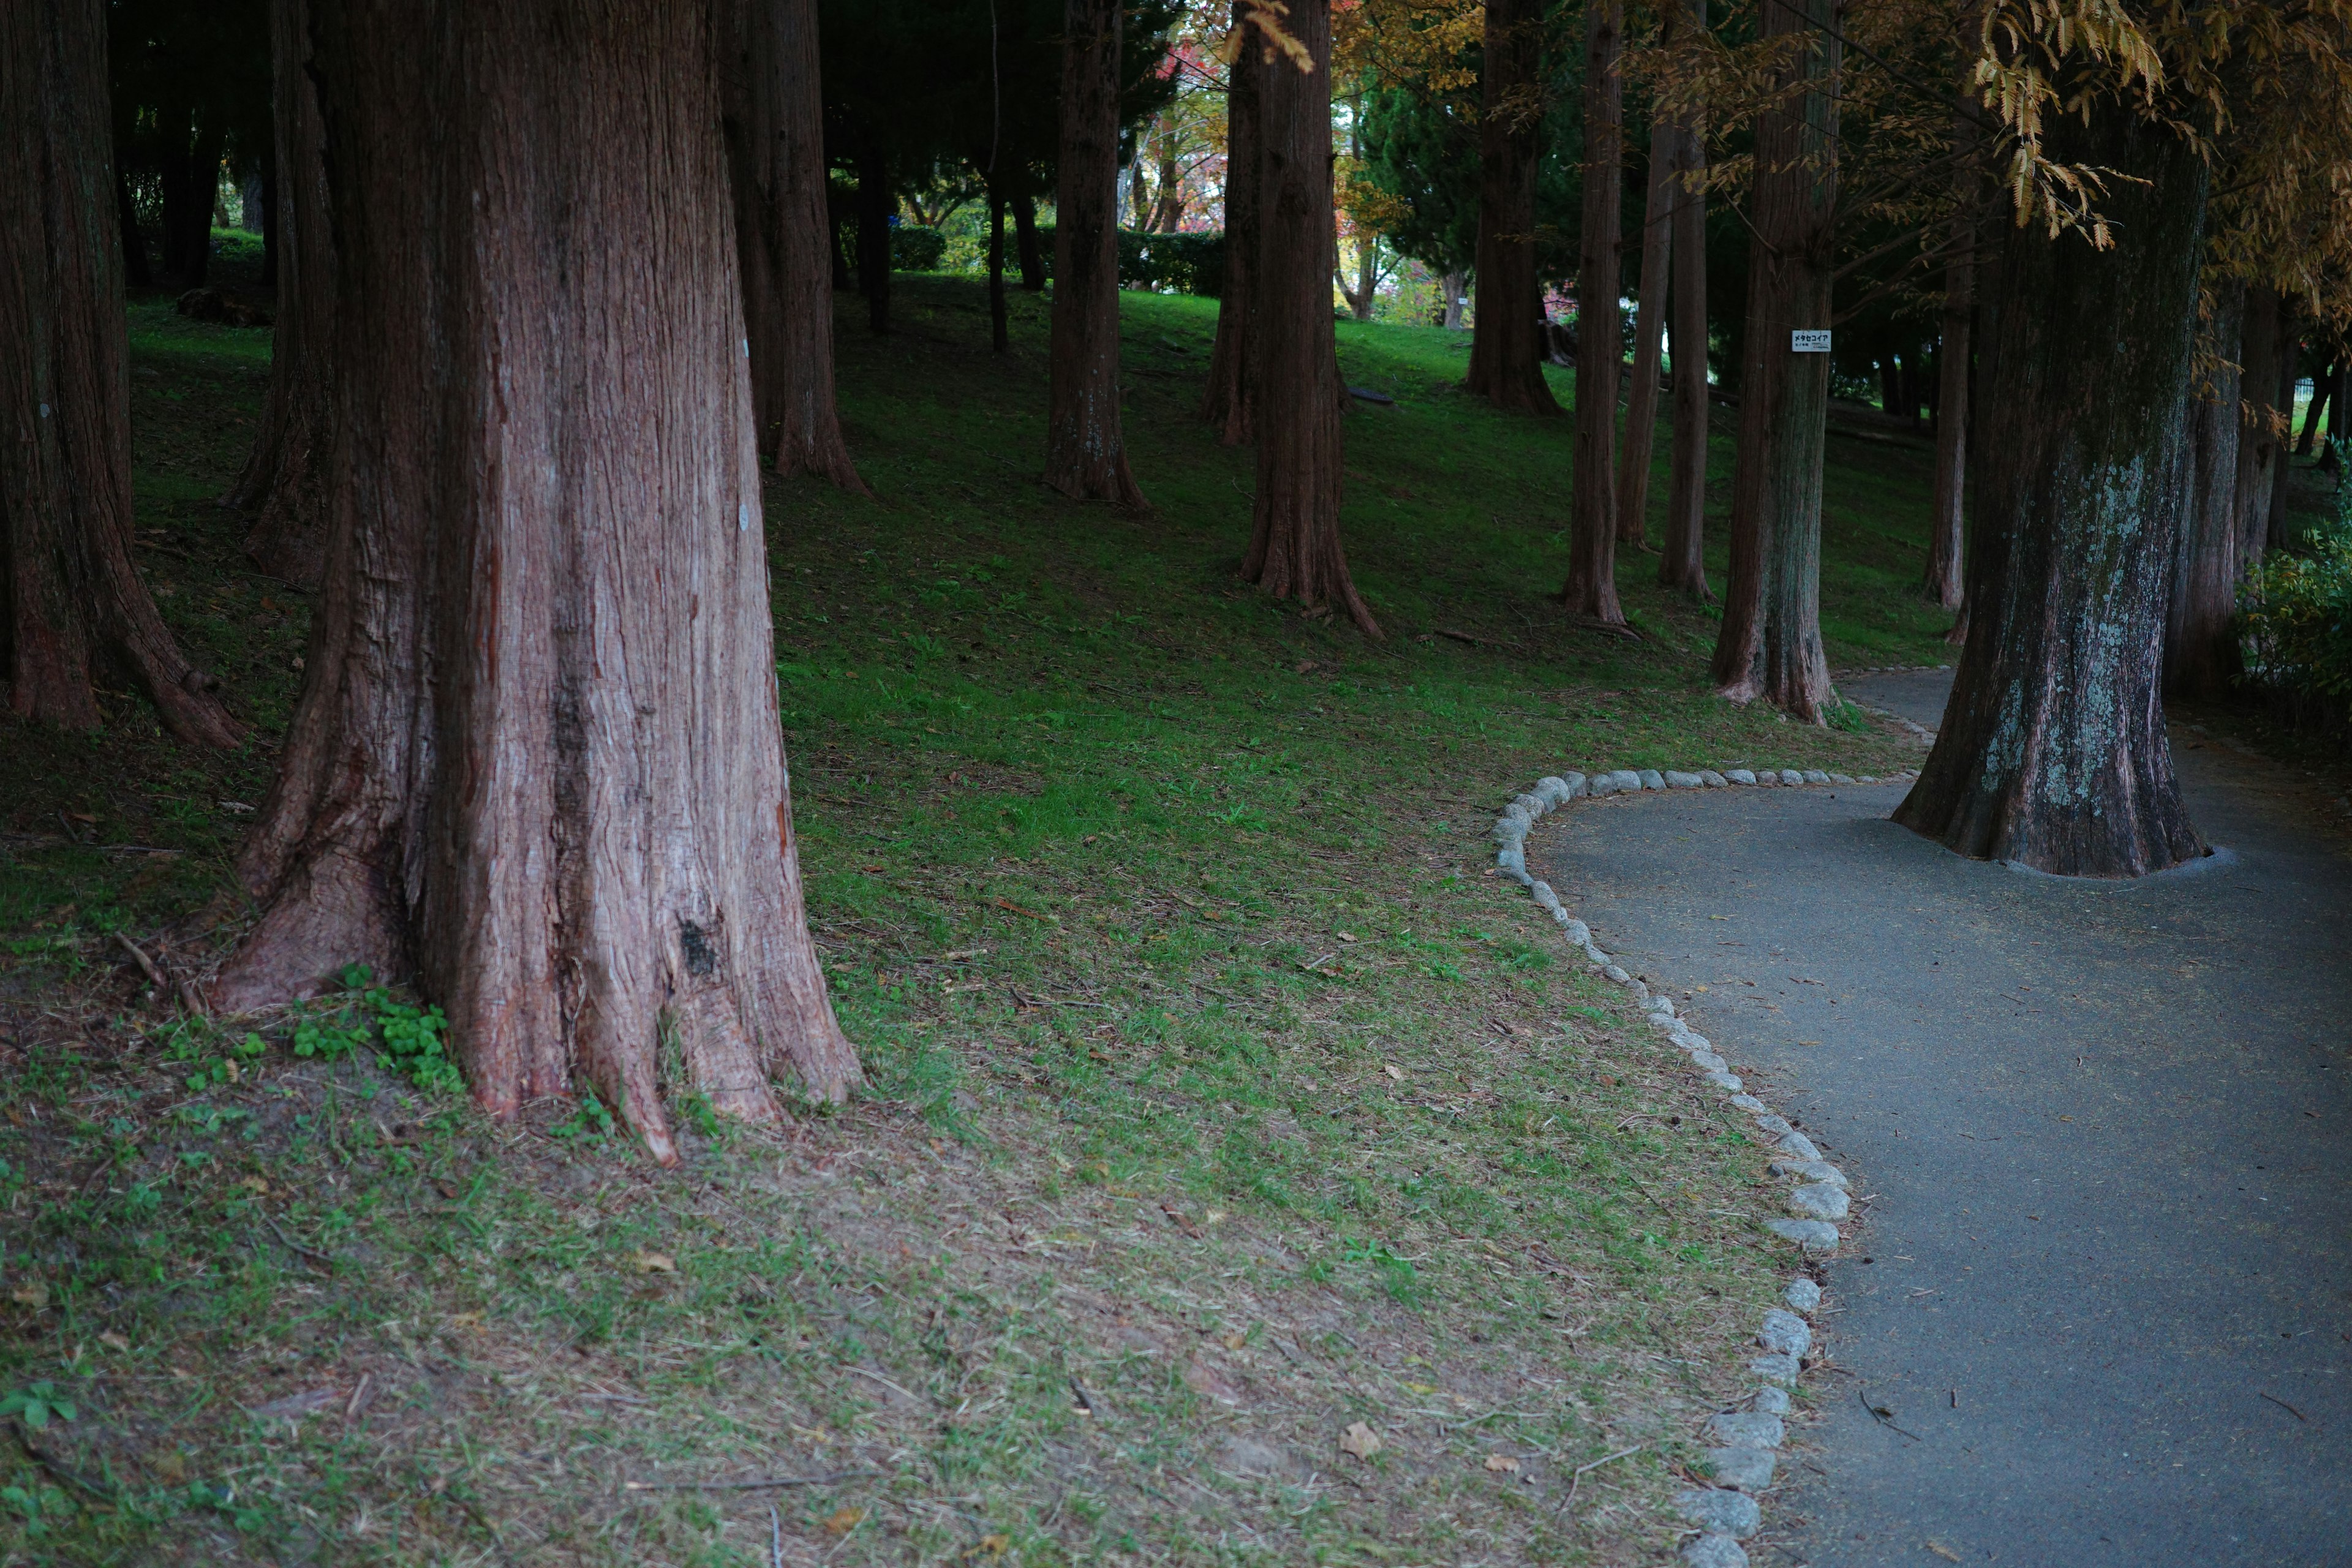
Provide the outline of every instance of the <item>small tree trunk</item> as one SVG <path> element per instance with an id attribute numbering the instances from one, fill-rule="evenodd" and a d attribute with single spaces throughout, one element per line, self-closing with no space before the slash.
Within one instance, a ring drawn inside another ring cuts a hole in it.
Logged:
<path id="1" fill-rule="evenodd" d="M 1009 353 L 1009 328 L 1005 278 L 1005 204 L 1001 189 L 992 183 L 989 189 L 989 237 L 988 267 L 992 352 L 1001 354 Z"/>
<path id="2" fill-rule="evenodd" d="M 1444 297 L 1441 326 L 1447 331 L 1461 331 L 1466 277 L 1464 272 L 1457 270 L 1444 273 L 1440 279 Z"/>
<path id="3" fill-rule="evenodd" d="M 1011 205 L 1015 226 L 1016 250 L 1023 288 L 1025 291 L 1042 292 L 1046 285 L 1047 274 L 1036 221 L 1034 197 L 1025 192 L 1012 198 Z"/>
<path id="4" fill-rule="evenodd" d="M 2042 226 L 2007 226 L 2001 260 L 1985 281 L 1981 374 L 2003 395 L 1979 400 L 1969 598 L 1971 627 L 1935 747 L 1895 819 L 1962 854 L 2070 876 L 2141 876 L 2204 853 L 2178 788 L 2158 692 L 2168 581 L 2181 522 L 2186 408 L 2208 174 L 2195 148 L 2126 108 L 2100 107 L 2087 128 L 2075 117 L 2053 118 L 2045 148 L 2053 160 L 2114 170 L 2100 208 L 2114 225 L 2115 247 L 2096 251 L 2074 233 L 2053 237 Z"/>
<path id="5" fill-rule="evenodd" d="M 332 436 L 326 423 L 331 405 L 335 266 L 321 118 L 311 66 L 305 0 L 272 0 L 273 132 L 281 179 L 274 181 L 290 208 L 279 224 L 282 260 L 268 389 L 255 444 L 241 476 L 223 500 L 226 506 L 257 513 L 244 541 L 244 552 L 260 571 L 308 591 L 318 588 L 324 569 L 326 491 Z"/>
<path id="6" fill-rule="evenodd" d="M 751 374 L 761 450 L 781 474 L 813 473 L 857 494 L 867 494 L 841 433 L 835 395 L 831 270 L 835 254 L 827 199 L 815 0 L 719 0 L 714 9 Z"/>
<path id="7" fill-rule="evenodd" d="M 1201 417 L 1217 428 L 1222 445 L 1246 445 L 1255 440 L 1256 365 L 1251 336 L 1261 231 L 1259 210 L 1262 151 L 1261 100 L 1266 71 L 1258 48 L 1245 37 L 1229 72 L 1223 264 L 1217 324 L 1201 411 Z M 1244 6 L 1236 0 L 1233 13 L 1233 26 L 1243 28 Z"/>
<path id="8" fill-rule="evenodd" d="M 1360 231 L 1355 237 L 1357 288 L 1348 295 L 1352 315 L 1358 321 L 1370 321 L 1373 318 L 1378 277 L 1377 261 L 1378 237 Z"/>
<path id="9" fill-rule="evenodd" d="M 1820 525 L 1831 355 L 1791 352 L 1791 331 L 1830 327 L 1837 174 L 1838 75 L 1842 63 L 1841 0 L 1796 0 L 1767 10 L 1761 30 L 1766 37 L 1810 34 L 1810 41 L 1790 58 L 1782 85 L 1803 89 L 1793 103 L 1758 115 L 1751 206 L 1754 231 L 1742 374 L 1738 453 L 1733 500 L 1729 579 L 1712 674 L 1722 695 L 1741 702 L 1761 696 L 1799 720 L 1820 723 L 1832 690 L 1819 628 Z"/>
<path id="10" fill-rule="evenodd" d="M 2216 288 L 2212 316 L 2200 333 L 2200 345 L 2214 366 L 2210 385 L 2194 387 L 2189 394 L 2182 520 L 2174 554 L 2164 646 L 2163 688 L 2167 697 L 2184 698 L 2215 693 L 2235 672 L 2235 641 L 2231 629 L 2239 562 L 2240 525 L 2236 510 L 2242 438 L 2241 354 L 2248 291 L 2242 282 L 2232 279 Z"/>
<path id="11" fill-rule="evenodd" d="M 2263 552 L 2273 475 L 2284 458 L 2276 394 L 2284 357 L 2283 301 L 2274 289 L 2248 286 L 2240 353 L 2242 405 L 2235 492 L 2231 510 L 2237 528 L 2232 586 L 2233 608 L 2235 589 Z M 2233 635 L 2225 656 L 2233 672 L 2241 660 Z"/>
<path id="12" fill-rule="evenodd" d="M 887 154 L 877 136 L 868 133 L 862 138 L 857 162 L 856 213 L 858 282 L 867 302 L 870 331 L 877 334 L 887 334 L 892 268 L 890 219 L 892 212 Z"/>
<path id="13" fill-rule="evenodd" d="M 1612 625 L 1624 624 L 1614 579 L 1616 486 L 1613 468 L 1622 338 L 1620 296 L 1622 136 L 1621 58 L 1623 0 L 1588 0 L 1585 14 L 1584 149 L 1575 409 L 1576 422 L 1570 572 L 1559 598 L 1573 612 Z"/>
<path id="14" fill-rule="evenodd" d="M 2298 302 L 2290 296 L 2280 300 L 2280 349 L 2275 403 L 2283 424 L 2267 496 L 2263 500 L 2261 519 L 2250 519 L 2245 563 L 2249 570 L 2259 563 L 2273 542 L 2284 537 L 2291 466 L 2285 437 L 2291 432 L 2294 395 L 2300 376 L 2301 316 Z"/>
<path id="15" fill-rule="evenodd" d="M 1249 329 L 1256 364 L 1256 458 L 1253 533 L 1243 574 L 1272 594 L 1314 606 L 1335 602 L 1370 637 L 1381 632 L 1351 581 L 1339 533 L 1343 466 L 1340 384 L 1329 292 L 1334 234 L 1329 82 L 1331 42 L 1329 9 L 1318 5 L 1294 8 L 1288 20 L 1295 37 L 1308 49 L 1313 69 L 1303 71 L 1283 57 L 1257 71 L 1260 153 L 1255 196 L 1259 247 L 1254 280 L 1257 307 Z"/>
<path id="16" fill-rule="evenodd" d="M 2313 375 L 2314 392 L 2312 400 L 2306 408 L 2305 420 L 2294 449 L 2297 456 L 2308 456 L 2312 450 L 2328 408 L 2329 397 L 2335 380 L 2335 367 L 2331 362 L 2317 368 Z"/>
<path id="17" fill-rule="evenodd" d="M 1662 118 L 1654 123 L 1650 151 L 1633 371 L 1618 473 L 1617 520 L 1619 542 L 1641 548 L 1647 542 L 1647 506 L 1661 374 L 1662 342 L 1666 325 L 1673 244 L 1674 162 L 1681 133 L 1673 123 Z"/>
<path id="18" fill-rule="evenodd" d="M 1534 253 L 1535 203 L 1543 107 L 1538 79 L 1544 10 L 1542 0 L 1488 0 L 1484 16 L 1480 181 L 1475 265 L 1476 308 L 1465 387 L 1500 407 L 1550 415 L 1559 411 L 1542 374 L 1542 305 Z"/>
<path id="19" fill-rule="evenodd" d="M 1953 117 L 1951 143 L 1956 168 L 1953 214 L 1948 226 L 1938 370 L 1935 471 L 1927 556 L 1923 585 L 1924 595 L 1942 607 L 1957 610 L 1963 592 L 1962 551 L 1973 302 L 1977 203 L 1973 154 L 1978 138 L 1975 94 L 1967 91 Z"/>
<path id="20" fill-rule="evenodd" d="M 1124 448 L 1119 404 L 1120 326 L 1115 212 L 1117 202 L 1121 0 L 1066 0 L 1055 256 L 1055 286 L 1052 310 L 1045 481 L 1079 500 L 1100 499 L 1136 508 L 1146 503 L 1129 470 Z"/>
<path id="21" fill-rule="evenodd" d="M 17 716 L 75 729 L 96 729 L 102 718 L 92 682 L 93 664 L 115 664 L 148 691 L 163 722 L 184 741 L 227 747 L 242 733 L 211 692 L 216 682 L 192 668 L 163 625 L 134 566 L 121 246 L 109 121 L 104 12 L 98 0 L 48 0 L 0 8 L 0 190 L 8 193 L 9 219 L 0 226 L 0 639 L 6 708 Z"/>
<path id="22" fill-rule="evenodd" d="M 146 244 L 138 218 L 127 177 L 118 169 L 116 175 L 116 198 L 126 281 L 130 288 L 142 289 L 152 287 L 152 276 Z"/>
<path id="23" fill-rule="evenodd" d="M 778 721 L 761 494 L 727 169 L 706 6 L 667 0 L 390 0 L 337 15 L 313 42 L 329 128 L 345 342 L 338 359 L 338 463 L 327 582 L 281 772 L 240 867 L 263 911 L 222 974 L 217 998 L 233 1009 L 289 999 L 352 961 L 419 981 L 443 1007 L 475 1098 L 494 1114 L 589 1082 L 666 1162 L 673 1161 L 662 1091 L 691 1089 L 730 1115 L 774 1119 L 771 1079 L 795 1068 L 809 1093 L 839 1099 L 858 1078 L 805 929 Z M 656 1047 L 675 1040 L 677 1082 Z"/>
<path id="24" fill-rule="evenodd" d="M 1679 174 L 1674 208 L 1672 310 L 1675 410 L 1665 544 L 1660 564 L 1660 583 L 1702 601 L 1710 599 L 1704 554 L 1705 503 L 1708 460 L 1709 395 L 1705 195 L 1690 183 L 1705 167 L 1704 147 L 1695 124 L 1677 127 L 1675 171 Z M 1705 0 L 1689 0 L 1690 26 L 1703 30 L 1706 23 Z"/>

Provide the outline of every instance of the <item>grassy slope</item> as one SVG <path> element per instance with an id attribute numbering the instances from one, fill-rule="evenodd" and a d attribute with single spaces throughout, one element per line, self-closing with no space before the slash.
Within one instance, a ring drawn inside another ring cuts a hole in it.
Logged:
<path id="1" fill-rule="evenodd" d="M 476 1561 L 765 1562 L 774 1501 L 787 1562 L 1628 1562 L 1656 1554 L 1696 1417 L 1737 1387 L 1735 1343 L 1790 1259 L 1753 1224 L 1769 1207 L 1758 1149 L 1587 977 L 1523 895 L 1486 876 L 1486 826 L 1507 795 L 1565 766 L 1761 763 L 1885 770 L 1909 742 L 1791 726 L 1715 702 L 1702 682 L 1711 620 L 1624 573 L 1640 645 L 1567 629 L 1544 602 L 1562 569 L 1568 428 L 1493 416 L 1453 392 L 1465 343 L 1433 331 L 1341 326 L 1349 377 L 1400 399 L 1350 412 L 1349 549 L 1388 642 L 1268 603 L 1234 581 L 1252 470 L 1188 419 L 1213 320 L 1202 300 L 1129 298 L 1129 436 L 1150 516 L 1074 505 L 1041 489 L 1043 309 L 1019 297 L 1011 360 L 988 355 L 981 291 L 959 280 L 903 279 L 892 338 L 841 326 L 843 398 L 871 501 L 795 482 L 771 491 L 781 684 L 814 922 L 873 1092 L 777 1139 L 712 1127 L 667 1173 L 554 1106 L 497 1127 L 359 1062 L 237 1056 L 206 1028 L 169 1024 L 104 937 L 120 926 L 194 961 L 234 929 L 224 858 L 268 757 L 194 758 L 154 738 L 133 701 L 100 742 L 9 733 L 0 898 L 12 1007 L 0 1387 L 49 1380 L 80 1405 L 7 1479 L 17 1547 L 61 1560 Z M 140 496 L 169 611 L 268 731 L 284 721 L 304 606 L 236 566 L 236 522 L 207 505 L 241 458 L 267 338 L 192 326 L 144 306 L 134 323 Z M 1940 624 L 1907 599 L 1924 510 L 1923 458 L 1834 440 L 1824 614 L 1840 663 L 1935 662 Z M 777 1491 L 630 1490 L 628 1481 L 820 1477 Z M 180 848 L 165 858 L 64 844 L 57 813 L 100 842 Z M 1336 1447 L 1359 1420 L 1384 1440 L 1368 1461 Z M 1573 1467 L 1641 1444 L 1573 1487 Z M 250 1414 L 310 1394 L 314 1414 Z"/>

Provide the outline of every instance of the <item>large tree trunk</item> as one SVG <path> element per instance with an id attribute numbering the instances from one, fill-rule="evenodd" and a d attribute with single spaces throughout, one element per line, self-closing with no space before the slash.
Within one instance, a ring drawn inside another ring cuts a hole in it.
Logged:
<path id="1" fill-rule="evenodd" d="M 893 210 L 887 154 L 878 137 L 868 131 L 861 135 L 856 163 L 857 179 L 856 195 L 858 285 L 867 302 L 869 330 L 883 335 L 889 330 L 889 300 L 893 265 L 890 220 Z"/>
<path id="2" fill-rule="evenodd" d="M 1739 702 L 1763 697 L 1799 720 L 1820 722 L 1832 690 L 1818 624 L 1822 489 L 1831 355 L 1791 352 L 1792 331 L 1831 327 L 1837 170 L 1838 79 L 1842 55 L 1843 0 L 1795 0 L 1765 12 L 1763 36 L 1810 35 L 1811 40 L 1790 58 L 1780 84 L 1803 90 L 1757 117 L 1751 205 L 1753 228 L 1727 589 L 1712 674 L 1721 694 Z"/>
<path id="3" fill-rule="evenodd" d="M 1570 571 L 1559 598 L 1571 611 L 1613 626 L 1624 623 L 1614 580 L 1617 500 L 1613 461 L 1622 352 L 1620 290 L 1622 251 L 1621 218 L 1622 145 L 1622 0 L 1588 0 L 1585 14 L 1584 149 L 1575 409 L 1576 419 Z"/>
<path id="4" fill-rule="evenodd" d="M 1036 220 L 1034 196 L 1025 192 L 1012 198 L 1011 206 L 1015 224 L 1016 249 L 1023 289 L 1032 292 L 1042 292 L 1046 285 L 1047 276 Z"/>
<path id="5" fill-rule="evenodd" d="M 282 769 L 240 866 L 264 911 L 219 978 L 216 999 L 237 1010 L 299 996 L 352 962 L 406 975 L 443 1007 L 475 1098 L 495 1114 L 591 1084 L 665 1161 L 673 1160 L 663 1093 L 690 1089 L 738 1117 L 775 1117 L 771 1080 L 795 1068 L 808 1094 L 840 1099 L 857 1079 L 805 927 L 778 721 L 764 530 L 726 161 L 706 7 L 667 0 L 383 0 L 314 12 L 314 49 L 328 120 L 342 316 L 329 571 Z"/>
<path id="6" fill-rule="evenodd" d="M 781 474 L 813 473 L 859 494 L 867 493 L 841 434 L 835 400 L 831 269 L 834 251 L 827 204 L 815 0 L 717 0 L 720 72 L 755 416 L 761 450 Z"/>
<path id="7" fill-rule="evenodd" d="M 1222 445 L 1247 445 L 1255 440 L 1256 396 L 1252 318 L 1260 240 L 1259 199 L 1262 153 L 1261 97 L 1267 70 L 1258 47 L 1245 37 L 1228 74 L 1223 277 L 1218 304 L 1218 319 L 1200 416 L 1217 428 Z M 1233 26 L 1243 28 L 1244 6 L 1235 0 Z"/>
<path id="8" fill-rule="evenodd" d="M 1977 225 L 1977 181 L 1973 164 L 1979 108 L 1970 91 L 1954 114 L 1951 139 L 1955 165 L 1955 207 L 1948 226 L 1938 365 L 1939 380 L 1929 539 L 1923 588 L 1926 597 L 1944 608 L 1958 609 L 1963 591 L 1962 554 L 1972 321 L 1974 309 L 1974 256 Z"/>
<path id="9" fill-rule="evenodd" d="M 245 552 L 261 571 L 309 591 L 318 588 L 325 566 L 325 488 L 332 439 L 326 424 L 331 404 L 335 269 L 321 114 L 311 68 L 307 0 L 271 0 L 270 16 L 274 72 L 273 128 L 280 178 L 274 182 L 288 209 L 279 219 L 280 274 L 269 385 L 259 430 L 246 467 L 223 504 L 257 513 L 244 542 Z"/>
<path id="10" fill-rule="evenodd" d="M 1250 343 L 1255 355 L 1256 452 L 1254 530 L 1243 574 L 1277 597 L 1292 597 L 1311 607 L 1336 601 L 1368 635 L 1380 637 L 1380 628 L 1352 584 L 1339 533 L 1343 471 L 1341 400 L 1330 289 L 1334 234 L 1329 82 L 1331 37 L 1328 7 L 1312 4 L 1292 10 L 1289 27 L 1309 52 L 1313 69 L 1305 72 L 1281 57 L 1257 73 L 1260 143 L 1255 212 L 1259 236 Z"/>
<path id="11" fill-rule="evenodd" d="M 163 721 L 184 741 L 224 746 L 236 743 L 241 731 L 210 693 L 215 682 L 190 666 L 162 621 L 134 567 L 124 303 L 108 101 L 105 20 L 100 0 L 44 0 L 0 7 L 0 666 L 8 710 L 18 716 L 76 729 L 96 728 L 102 717 L 92 682 L 93 665 L 117 665 L 149 693 Z"/>
<path id="12" fill-rule="evenodd" d="M 1055 252 L 1055 293 L 1052 306 L 1045 482 L 1071 497 L 1141 507 L 1145 500 L 1129 470 L 1124 447 L 1119 404 L 1120 328 L 1116 224 L 1122 0 L 1066 0 Z"/>
<path id="13" fill-rule="evenodd" d="M 1439 280 L 1444 297 L 1443 313 L 1439 324 L 1446 331 L 1461 331 L 1465 297 L 1464 291 L 1467 284 L 1465 275 L 1460 270 L 1445 272 Z"/>
<path id="14" fill-rule="evenodd" d="M 1895 819 L 1960 853 L 2067 875 L 2137 876 L 2204 853 L 2181 798 L 2166 734 L 2158 689 L 2168 583 L 2181 521 L 2190 356 L 2208 174 L 2194 147 L 2123 107 L 2101 107 L 2088 128 L 2071 117 L 2050 121 L 2049 156 L 2115 171 L 2098 205 L 2113 224 L 2114 248 L 2095 251 L 2079 235 L 2007 226 L 2002 258 L 1984 282 L 1980 373 L 2002 395 L 1979 399 L 1969 599 L 1971 626 L 1939 732 L 1918 780 Z"/>
<path id="15" fill-rule="evenodd" d="M 1633 371 L 1618 469 L 1617 520 L 1619 543 L 1640 547 L 1646 543 L 1647 509 L 1661 374 L 1663 339 L 1666 325 L 1673 246 L 1674 165 L 1681 133 L 1671 121 L 1661 117 L 1652 125 Z"/>
<path id="16" fill-rule="evenodd" d="M 2215 289 L 2213 312 L 2200 332 L 2200 344 L 2212 367 L 2210 383 L 2191 390 L 2188 409 L 2181 521 L 2173 557 L 2163 652 L 2163 689 L 2169 698 L 2208 695 L 2221 689 L 2234 672 L 2234 640 L 2231 631 L 2239 560 L 2240 530 L 2236 510 L 2241 430 L 2241 345 L 2247 295 L 2243 283 L 2229 279 Z"/>
<path id="17" fill-rule="evenodd" d="M 1479 209 L 1475 271 L 1476 305 L 1465 387 L 1502 408 L 1553 414 L 1559 410 L 1542 374 L 1542 305 L 1534 247 L 1536 181 L 1538 170 L 1543 101 L 1539 76 L 1544 10 L 1542 0 L 1488 0 L 1484 19 Z"/>
<path id="18" fill-rule="evenodd" d="M 1705 500 L 1708 461 L 1709 395 L 1705 195 L 1690 184 L 1705 167 L 1704 146 L 1695 123 L 1678 127 L 1675 154 L 1676 189 L 1674 210 L 1672 310 L 1675 410 L 1664 549 L 1660 563 L 1660 583 L 1700 600 L 1710 599 L 1704 556 Z M 1690 0 L 1690 26 L 1702 30 L 1706 24 L 1705 0 Z"/>
<path id="19" fill-rule="evenodd" d="M 2266 542 L 2269 504 L 2276 471 L 2284 459 L 2282 411 L 2277 401 L 2284 353 L 2284 302 L 2274 289 L 2250 285 L 2247 291 L 2240 358 L 2242 368 L 2242 413 L 2233 512 L 2237 526 L 2235 579 L 2240 582 L 2263 555 Z M 2240 661 L 2234 637 L 2227 656 L 2232 668 Z"/>

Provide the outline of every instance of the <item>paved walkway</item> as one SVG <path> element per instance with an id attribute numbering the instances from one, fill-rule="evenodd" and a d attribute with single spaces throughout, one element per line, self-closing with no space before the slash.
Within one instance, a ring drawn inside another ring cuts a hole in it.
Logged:
<path id="1" fill-rule="evenodd" d="M 1628 968 L 1671 992 L 1743 1075 L 1847 1170 L 1865 1205 L 1846 1252 L 1830 1266 L 1824 1348 L 1837 1368 L 1804 1380 L 1822 1418 L 1785 1468 L 1755 1560 L 1840 1568 L 1952 1562 L 2021 1564 L 2352 1564 L 2352 863 L 2310 826 L 2300 795 L 2247 759 L 2176 735 L 2196 821 L 2226 853 L 2195 869 L 2119 885 L 2046 879 L 1961 859 L 1888 822 L 1897 789 L 1727 790 L 1599 800 L 1561 814 L 1529 841 L 1530 862 Z M 1935 725 L 1947 676 L 1860 682 L 1851 695 Z"/>

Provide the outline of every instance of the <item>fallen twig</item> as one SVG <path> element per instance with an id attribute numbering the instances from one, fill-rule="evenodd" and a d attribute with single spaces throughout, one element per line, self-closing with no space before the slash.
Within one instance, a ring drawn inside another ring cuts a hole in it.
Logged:
<path id="1" fill-rule="evenodd" d="M 1914 1441 L 1923 1441 L 1917 1436 L 1896 1425 L 1886 1412 L 1870 1403 L 1864 1390 L 1858 1386 L 1856 1394 L 1865 1408 L 1878 1423 Z"/>
<path id="2" fill-rule="evenodd" d="M 1645 1445 L 1636 1445 L 1573 1468 L 1571 1476 L 1571 1488 L 1560 1506 L 1561 1512 L 1565 1512 L 1571 1507 L 1583 1474 L 1592 1469 L 1638 1452 Z"/>
<path id="3" fill-rule="evenodd" d="M 133 958 L 159 994 L 169 994 L 172 990 L 171 984 L 155 963 L 134 942 L 123 932 L 116 931 L 113 940 Z"/>
<path id="4" fill-rule="evenodd" d="M 294 1240 L 278 1224 L 274 1218 L 263 1215 L 265 1223 L 286 1247 L 302 1258 L 320 1267 L 331 1269 L 334 1260 L 331 1255 L 307 1247 Z"/>
<path id="5" fill-rule="evenodd" d="M 2298 1409 L 2284 1401 L 2267 1394 L 2257 1391 L 2260 1396 L 2287 1411 L 2300 1422 L 2307 1422 L 2307 1418 Z"/>

